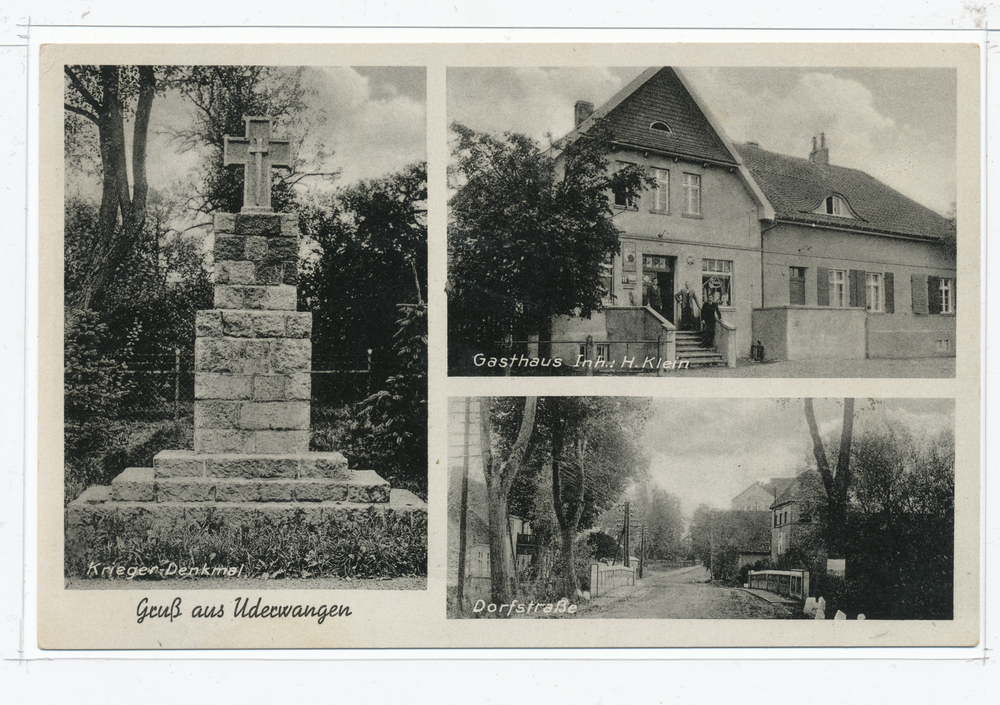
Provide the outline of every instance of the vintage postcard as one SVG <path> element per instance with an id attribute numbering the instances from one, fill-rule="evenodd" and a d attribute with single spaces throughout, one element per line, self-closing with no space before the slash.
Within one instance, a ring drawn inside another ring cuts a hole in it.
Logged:
<path id="1" fill-rule="evenodd" d="M 662 44 L 626 45 L 43 45 L 40 50 L 40 192 L 39 645 L 41 649 L 972 646 L 979 640 L 980 75 L 976 44 Z"/>

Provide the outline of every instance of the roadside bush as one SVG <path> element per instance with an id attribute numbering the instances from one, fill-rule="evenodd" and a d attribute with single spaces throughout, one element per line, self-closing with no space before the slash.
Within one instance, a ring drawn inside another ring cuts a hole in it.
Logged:
<path id="1" fill-rule="evenodd" d="M 74 425 L 75 445 L 71 453 L 69 438 L 66 444 L 64 475 L 64 501 L 68 503 L 76 498 L 89 487 L 95 485 L 107 485 L 119 474 L 128 467 L 151 467 L 154 454 L 164 449 L 190 449 L 193 445 L 193 430 L 189 421 L 175 422 L 171 421 L 139 423 L 104 418 Z M 67 420 L 67 437 L 70 424 Z"/>

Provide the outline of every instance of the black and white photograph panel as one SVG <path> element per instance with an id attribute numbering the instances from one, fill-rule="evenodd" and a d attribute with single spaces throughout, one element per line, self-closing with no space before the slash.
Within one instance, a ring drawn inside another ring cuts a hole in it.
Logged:
<path id="1" fill-rule="evenodd" d="M 425 589 L 427 572 L 427 427 L 426 70 L 421 67 L 66 65 L 64 73 L 64 573 L 67 588 L 221 588 L 260 587 Z"/>
<path id="2" fill-rule="evenodd" d="M 451 375 L 636 375 L 736 377 L 955 377 L 957 339 L 957 71 L 953 68 L 649 68 L 449 68 L 447 90 L 451 156 L 449 191 L 449 371 Z"/>
<path id="3" fill-rule="evenodd" d="M 468 397 L 449 400 L 448 615 L 452 619 L 953 620 L 955 613 L 955 403 L 949 399 L 718 399 L 611 397 Z"/>

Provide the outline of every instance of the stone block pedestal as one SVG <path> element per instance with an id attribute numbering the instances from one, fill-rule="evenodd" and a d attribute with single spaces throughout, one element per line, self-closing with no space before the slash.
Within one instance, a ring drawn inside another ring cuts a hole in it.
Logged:
<path id="1" fill-rule="evenodd" d="M 164 450 L 155 456 L 152 468 L 128 468 L 107 487 L 92 487 L 67 507 L 67 544 L 72 530 L 96 514 L 145 515 L 162 528 L 197 519 L 208 506 L 234 521 L 253 521 L 252 517 L 302 511 L 328 520 L 371 508 L 387 511 L 426 513 L 426 505 L 410 492 L 394 490 L 373 471 L 351 470 L 341 453 L 309 453 L 311 378 L 311 313 L 297 311 L 298 225 L 294 215 L 268 213 L 217 214 L 215 218 L 215 308 L 196 312 L 195 342 L 194 451 Z"/>

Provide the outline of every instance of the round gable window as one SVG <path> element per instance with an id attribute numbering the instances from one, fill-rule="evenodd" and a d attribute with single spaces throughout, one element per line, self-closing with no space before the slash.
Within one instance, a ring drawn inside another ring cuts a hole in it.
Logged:
<path id="1" fill-rule="evenodd" d="M 665 123 L 661 121 L 656 121 L 651 123 L 649 129 L 655 131 L 665 132 L 668 133 L 672 132 L 669 126 Z"/>

